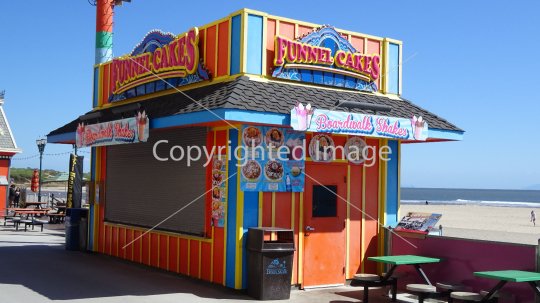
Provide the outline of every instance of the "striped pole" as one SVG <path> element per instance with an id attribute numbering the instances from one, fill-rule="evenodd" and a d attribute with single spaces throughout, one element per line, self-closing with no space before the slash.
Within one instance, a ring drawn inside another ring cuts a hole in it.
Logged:
<path id="1" fill-rule="evenodd" d="M 113 20 L 113 14 L 114 0 L 96 0 L 96 41 L 95 64 L 98 64 L 112 60 Z"/>

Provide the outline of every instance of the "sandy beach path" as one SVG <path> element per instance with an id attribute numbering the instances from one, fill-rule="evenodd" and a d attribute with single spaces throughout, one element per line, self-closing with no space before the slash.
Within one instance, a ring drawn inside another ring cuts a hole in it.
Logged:
<path id="1" fill-rule="evenodd" d="M 536 245 L 540 236 L 540 208 L 524 208 L 501 207 L 470 205 L 413 205 L 401 204 L 400 216 L 404 216 L 407 212 L 420 212 L 439 213 L 443 215 L 439 223 L 443 228 L 443 235 L 454 237 L 498 241 Z M 535 227 L 530 221 L 530 213 L 533 209 L 537 215 L 537 223 Z"/>

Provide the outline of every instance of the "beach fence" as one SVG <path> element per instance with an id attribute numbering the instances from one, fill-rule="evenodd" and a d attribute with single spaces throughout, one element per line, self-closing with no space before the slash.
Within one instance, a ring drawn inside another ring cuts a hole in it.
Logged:
<path id="1" fill-rule="evenodd" d="M 389 255 L 401 255 L 408 254 L 442 258 L 442 262 L 434 264 L 427 264 L 422 267 L 432 282 L 444 282 L 461 283 L 473 291 L 488 290 L 495 286 L 498 281 L 475 277 L 472 272 L 482 271 L 503 270 L 513 269 L 517 270 L 538 271 L 539 258 L 538 245 L 533 245 L 499 242 L 456 238 L 450 237 L 429 235 L 424 238 L 416 238 L 402 237 L 392 234 L 389 238 Z M 525 283 L 507 283 L 501 291 L 500 303 L 513 302 L 517 303 L 530 302 L 536 302 L 531 287 Z M 405 275 L 399 279 L 399 288 L 404 290 L 407 283 L 422 283 L 413 268 L 404 266 L 396 269 Z"/>

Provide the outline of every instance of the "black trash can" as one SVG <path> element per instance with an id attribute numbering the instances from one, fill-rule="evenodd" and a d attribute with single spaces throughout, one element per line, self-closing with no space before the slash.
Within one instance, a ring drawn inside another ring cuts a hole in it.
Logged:
<path id="1" fill-rule="evenodd" d="M 66 250 L 84 250 L 86 247 L 86 245 L 81 245 L 81 240 L 86 241 L 86 236 L 84 236 L 84 239 L 81 239 L 82 234 L 87 228 L 84 224 L 87 220 L 88 210 L 84 208 L 70 208 L 66 209 L 65 228 L 65 246 Z M 83 221 L 83 224 L 80 223 Z"/>
<path id="2" fill-rule="evenodd" d="M 247 287 L 249 295 L 260 300 L 278 300 L 290 298 L 293 259 L 295 248 L 293 230 L 277 228 L 262 227 L 260 228 L 249 228 L 247 239 L 248 261 L 248 283 Z"/>

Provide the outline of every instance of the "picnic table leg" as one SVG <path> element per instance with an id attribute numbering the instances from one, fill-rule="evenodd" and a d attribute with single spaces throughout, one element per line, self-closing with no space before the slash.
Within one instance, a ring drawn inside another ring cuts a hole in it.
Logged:
<path id="1" fill-rule="evenodd" d="M 425 282 L 427 284 L 431 286 L 432 286 L 432 284 L 425 273 L 422 269 L 420 265 L 416 264 L 414 266 L 416 270 L 421 277 Z"/>
<path id="2" fill-rule="evenodd" d="M 397 265 L 392 265 L 392 266 L 388 272 L 383 276 L 382 281 L 383 282 L 387 281 L 392 276 L 394 272 L 397 267 Z"/>
<path id="3" fill-rule="evenodd" d="M 396 302 L 397 300 L 397 279 L 394 279 L 391 286 L 392 299 L 391 300 L 392 302 Z"/>
<path id="4" fill-rule="evenodd" d="M 363 301 L 361 302 L 365 303 L 368 303 L 368 296 L 369 288 L 368 286 L 364 286 Z"/>
<path id="5" fill-rule="evenodd" d="M 539 286 L 534 282 L 529 282 L 529 284 L 533 289 L 535 293 L 539 298 L 540 296 L 540 286 Z"/>
<path id="6" fill-rule="evenodd" d="M 507 281 L 500 281 L 495 287 L 490 290 L 488 294 L 483 297 L 485 298 L 482 298 L 481 302 L 487 302 L 493 298 L 491 297 L 507 283 Z"/>

